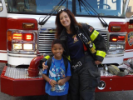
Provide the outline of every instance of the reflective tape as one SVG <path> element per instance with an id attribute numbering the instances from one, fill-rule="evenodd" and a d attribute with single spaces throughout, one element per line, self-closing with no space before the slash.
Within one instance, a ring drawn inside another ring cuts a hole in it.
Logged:
<path id="1" fill-rule="evenodd" d="M 94 30 L 90 37 L 93 42 L 97 37 L 99 33 L 98 31 Z"/>
<path id="2" fill-rule="evenodd" d="M 93 47 L 91 48 L 90 49 L 91 53 L 94 53 L 92 54 L 96 53 L 96 51 Z"/>
<path id="3" fill-rule="evenodd" d="M 103 59 L 106 55 L 106 52 L 97 50 L 96 55 L 99 56 L 103 57 Z"/>
<path id="4" fill-rule="evenodd" d="M 93 42 L 93 46 L 94 47 L 90 48 L 91 53 L 94 53 L 92 54 L 96 53 L 96 47 L 94 43 Z"/>
<path id="5" fill-rule="evenodd" d="M 48 60 L 50 57 L 49 55 L 45 56 L 44 58 Z"/>
<path id="6" fill-rule="evenodd" d="M 96 49 L 96 47 L 94 43 L 93 44 L 93 48 Z"/>
<path id="7" fill-rule="evenodd" d="M 71 61 L 70 56 L 67 56 L 67 58 L 70 62 Z"/>

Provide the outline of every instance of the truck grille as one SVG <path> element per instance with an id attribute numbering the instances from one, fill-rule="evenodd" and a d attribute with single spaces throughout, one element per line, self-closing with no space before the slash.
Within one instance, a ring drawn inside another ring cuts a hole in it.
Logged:
<path id="1" fill-rule="evenodd" d="M 107 47 L 108 40 L 108 36 L 109 32 L 105 30 L 96 30 L 104 37 L 106 44 Z"/>
<path id="2" fill-rule="evenodd" d="M 51 44 L 52 42 L 55 38 L 55 33 L 54 35 L 55 31 L 54 29 L 41 29 L 40 33 L 39 34 L 38 47 L 39 52 L 44 55 L 51 54 Z"/>
<path id="3" fill-rule="evenodd" d="M 44 55 L 48 55 L 51 54 L 51 44 L 53 39 L 54 41 L 55 37 L 55 29 L 41 29 L 40 33 L 39 34 L 38 47 L 39 52 Z M 103 31 L 99 30 L 101 31 L 98 30 L 103 37 L 104 37 L 106 43 L 106 45 L 108 40 L 107 35 L 108 31 L 101 30 Z"/>

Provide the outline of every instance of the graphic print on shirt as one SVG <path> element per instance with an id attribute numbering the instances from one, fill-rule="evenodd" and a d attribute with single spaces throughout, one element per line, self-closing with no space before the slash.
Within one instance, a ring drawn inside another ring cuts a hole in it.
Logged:
<path id="1" fill-rule="evenodd" d="M 53 67 L 50 71 L 49 69 L 49 74 L 51 78 L 57 82 L 61 79 L 63 79 L 65 76 L 65 71 L 60 67 L 56 67 L 58 68 Z M 55 85 L 54 91 L 58 92 L 62 92 L 65 91 L 65 85 L 67 84 L 65 84 L 61 86 L 57 84 L 58 85 Z M 53 91 L 53 90 L 52 89 L 52 91 Z"/>
<path id="2" fill-rule="evenodd" d="M 74 42 L 75 44 L 78 40 L 77 35 L 75 35 L 73 36 Z"/>

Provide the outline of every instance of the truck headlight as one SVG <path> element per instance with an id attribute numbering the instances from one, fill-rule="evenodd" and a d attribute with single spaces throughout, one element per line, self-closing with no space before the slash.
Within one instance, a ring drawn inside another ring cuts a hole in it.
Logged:
<path id="1" fill-rule="evenodd" d="M 123 50 L 124 49 L 124 45 L 120 44 L 110 44 L 109 46 L 109 50 Z"/>
<path id="2" fill-rule="evenodd" d="M 116 50 L 117 49 L 117 45 L 115 44 L 110 44 L 109 49 L 110 50 Z"/>
<path id="3" fill-rule="evenodd" d="M 33 50 L 33 44 L 23 44 L 23 49 L 26 50 Z"/>
<path id="4" fill-rule="evenodd" d="M 13 49 L 16 50 L 21 50 L 22 48 L 22 44 L 13 44 Z"/>
<path id="5" fill-rule="evenodd" d="M 124 48 L 124 46 L 119 44 L 117 45 L 117 49 L 119 49 L 123 50 Z"/>

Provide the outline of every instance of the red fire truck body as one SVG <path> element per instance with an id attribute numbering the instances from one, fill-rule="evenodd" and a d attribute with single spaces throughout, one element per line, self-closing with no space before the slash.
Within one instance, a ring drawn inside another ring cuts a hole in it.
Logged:
<path id="1" fill-rule="evenodd" d="M 56 12 L 52 14 L 48 21 L 43 25 L 39 25 L 39 21 L 40 22 L 49 14 L 51 10 L 57 8 L 57 2 L 60 2 L 61 0 L 45 0 L 29 0 L 1 0 L 0 3 L 0 61 L 6 63 L 6 65 L 3 70 L 0 78 L 1 84 L 1 92 L 14 96 L 22 96 L 41 95 L 45 95 L 45 82 L 41 75 L 42 73 L 42 69 L 39 69 L 38 66 L 41 59 L 46 55 L 51 53 L 51 42 L 55 37 L 54 32 L 55 34 L 55 22 Z M 101 65 L 106 66 L 113 64 L 117 65 L 121 65 L 124 61 L 133 58 L 133 18 L 126 18 L 125 16 L 129 0 L 118 0 L 114 1 L 106 0 L 95 0 L 91 1 L 90 5 L 97 11 L 98 15 L 97 15 L 90 10 L 91 14 L 86 13 L 83 6 L 79 6 L 78 0 L 68 0 L 66 3 L 60 6 L 66 8 L 66 4 L 70 10 L 74 13 L 78 22 L 86 23 L 94 27 L 104 38 L 106 42 L 107 50 L 107 55 Z M 101 84 L 96 90 L 96 92 L 114 91 L 133 90 L 133 76 L 132 74 L 122 77 L 110 74 L 103 69 L 103 67 L 99 67 L 101 75 Z M 102 18 L 108 25 L 108 27 L 104 27 L 99 19 Z M 88 3 L 91 0 L 87 0 Z"/>

